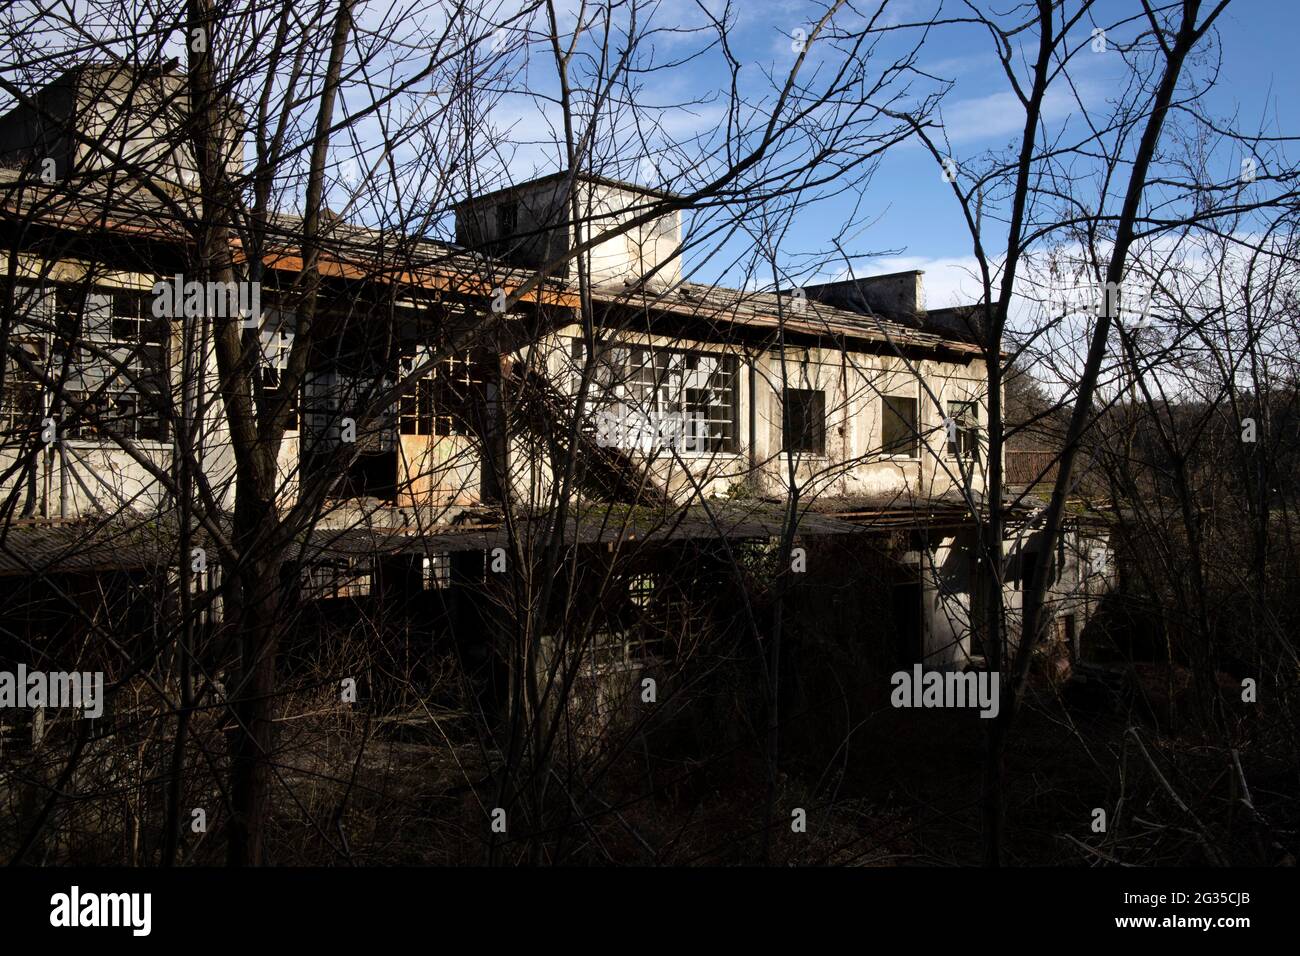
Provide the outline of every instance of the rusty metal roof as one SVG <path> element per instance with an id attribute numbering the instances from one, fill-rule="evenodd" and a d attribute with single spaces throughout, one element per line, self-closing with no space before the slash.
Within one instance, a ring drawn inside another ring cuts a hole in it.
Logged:
<path id="1" fill-rule="evenodd" d="M 590 290 L 594 301 L 608 307 L 627 307 L 708 323 L 698 337 L 704 341 L 719 324 L 775 329 L 781 327 L 792 333 L 876 343 L 896 348 L 939 350 L 973 359 L 983 352 L 965 336 L 917 328 L 880 316 L 840 309 L 811 298 L 796 303 L 789 295 L 683 281 L 662 290 L 604 285 Z M 324 220 L 321 238 L 329 245 L 318 266 L 324 274 L 486 299 L 497 286 L 511 294 L 536 277 L 536 272 L 449 244 L 351 223 L 337 217 Z M 56 228 L 120 234 L 172 242 L 195 241 L 183 215 L 197 219 L 194 195 L 176 196 L 167 202 L 145 187 L 117 184 L 111 191 L 95 181 L 47 186 L 6 168 L 0 171 L 0 215 L 16 218 L 27 216 Z M 293 271 L 302 267 L 292 240 L 301 226 L 301 217 L 276 213 L 268 224 L 273 241 L 278 236 L 283 248 L 265 253 L 270 268 Z M 577 283 L 552 276 L 546 278 L 522 300 L 573 306 L 579 301 Z"/>

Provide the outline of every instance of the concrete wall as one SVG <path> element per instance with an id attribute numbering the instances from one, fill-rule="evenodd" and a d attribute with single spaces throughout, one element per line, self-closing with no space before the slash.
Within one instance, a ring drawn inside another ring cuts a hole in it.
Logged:
<path id="1" fill-rule="evenodd" d="M 978 553 L 972 532 L 935 538 L 921 556 L 925 663 L 937 667 L 964 666 L 977 652 L 971 642 L 972 594 L 977 582 Z M 1073 616 L 1075 638 L 1081 635 L 1101 599 L 1114 585 L 1114 566 L 1106 534 L 1098 531 L 1087 531 L 1068 525 L 1056 553 L 1057 575 L 1045 594 L 1045 622 L 1054 641 L 1062 639 L 1066 616 Z M 1007 635 L 1013 650 L 1021 628 L 1029 553 L 1042 557 L 1041 532 L 1029 530 L 1009 536 L 1003 543 L 1005 565 L 1003 599 L 1007 615 Z M 1043 650 L 1076 656 L 1078 648 L 1044 646 Z"/>
<path id="2" fill-rule="evenodd" d="M 898 496 L 902 499 L 948 494 L 963 486 L 963 476 L 956 460 L 946 457 L 945 407 L 949 400 L 981 399 L 983 363 L 916 362 L 911 368 L 895 357 L 815 349 L 789 349 L 783 356 L 770 351 L 743 353 L 720 345 L 647 335 L 619 335 L 619 344 L 695 350 L 736 356 L 738 367 L 738 449 L 734 452 L 631 453 L 635 459 L 648 465 L 657 480 L 675 494 L 690 494 L 698 483 L 706 495 L 723 495 L 743 482 L 764 496 L 784 497 L 790 488 L 790 467 L 805 496 Z M 787 453 L 782 450 L 781 383 L 790 387 L 825 391 L 825 454 Z M 909 459 L 882 453 L 882 395 L 905 395 L 917 399 L 921 441 L 919 457 Z M 581 367 L 571 356 L 569 344 L 581 331 L 572 325 L 540 343 L 553 382 L 569 390 Z M 984 486 L 982 469 L 972 474 L 968 465 L 964 482 L 977 492 Z M 750 404 L 754 409 L 754 442 L 750 441 Z M 987 412 L 981 402 L 981 425 L 987 424 Z M 758 468 L 751 475 L 751 459 Z"/>
<path id="3" fill-rule="evenodd" d="M 564 181 L 548 179 L 465 203 L 457 209 L 457 238 L 460 243 L 476 248 L 488 248 L 511 264 L 534 268 L 564 256 L 574 243 L 620 226 L 646 211 L 646 206 L 656 201 L 651 195 L 582 178 L 574 185 L 583 210 L 576 230 L 564 194 Z M 681 262 L 677 253 L 681 232 L 680 213 L 674 212 L 599 243 L 589 251 L 591 281 L 597 285 L 619 285 L 636 282 L 654 271 L 648 282 L 650 286 L 674 284 L 681 280 Z M 498 235 L 497 208 L 504 203 L 517 203 L 517 223 L 513 238 Z M 552 274 L 568 276 L 572 267 L 567 262 Z"/>
<path id="4" fill-rule="evenodd" d="M 34 458 L 34 477 L 27 480 L 37 494 L 36 511 L 40 516 L 73 518 L 94 513 L 111 513 L 123 508 L 145 513 L 159 509 L 166 499 L 166 487 L 150 469 L 168 473 L 172 466 L 173 434 L 165 440 L 134 438 L 125 441 L 62 435 Z M 202 356 L 201 373 L 188 397 L 183 393 L 181 369 L 182 331 L 180 319 L 169 324 L 171 402 L 179 410 L 190 406 L 195 425 L 195 445 L 206 477 L 218 502 L 232 506 L 234 464 L 219 393 L 217 369 L 210 334 L 201 321 L 194 327 L 195 345 Z M 147 293 L 154 286 L 154 276 L 129 272 L 97 270 L 87 264 L 69 258 L 46 264 L 30 256 L 14 256 L 18 284 L 44 292 L 32 299 L 33 307 L 17 319 L 13 334 L 43 340 L 45 356 L 54 354 L 52 296 L 55 283 L 84 283 L 91 268 L 94 288 L 109 294 L 116 289 Z M 15 435 L 0 451 L 0 469 L 7 469 L 35 444 L 43 445 L 38 435 L 30 437 L 26 444 Z"/>
<path id="5" fill-rule="evenodd" d="M 638 334 L 619 336 L 619 344 L 691 350 L 734 357 L 736 364 L 736 446 L 730 451 L 631 452 L 633 458 L 645 464 L 658 484 L 680 497 L 753 494 L 782 498 L 789 493 L 791 474 L 803 497 L 883 497 L 897 504 L 952 493 L 962 485 L 956 461 L 945 457 L 944 409 L 950 399 L 980 399 L 982 363 L 906 362 L 895 357 L 817 349 L 742 352 L 719 344 Z M 104 508 L 110 499 L 154 508 L 162 493 L 160 485 L 130 454 L 112 442 L 69 442 L 64 466 L 54 456 L 42 461 L 43 513 L 71 517 Z M 468 437 L 398 435 L 398 506 L 434 509 L 482 502 L 483 474 L 479 446 Z M 204 357 L 204 375 L 190 401 L 200 403 L 205 472 L 228 502 L 234 473 L 233 455 L 228 443 L 209 328 L 201 321 L 194 330 Z M 825 392 L 825 446 L 823 454 L 783 452 L 781 382 L 793 387 Z M 510 463 L 516 501 L 544 503 L 549 481 L 548 453 L 530 434 L 511 435 Z M 883 395 L 904 395 L 917 399 L 922 446 L 917 457 L 887 456 L 882 450 Z M 577 372 L 570 346 L 581 330 L 574 324 L 542 339 L 535 345 L 554 385 L 568 391 Z M 291 430 L 279 450 L 282 504 L 294 502 L 299 481 L 300 434 Z M 153 287 L 152 276 L 115 274 L 96 277 L 96 285 L 147 290 Z M 180 377 L 181 327 L 172 322 L 173 401 L 181 408 Z M 134 446 L 169 468 L 171 441 L 135 441 Z M 45 281 L 79 281 L 85 267 L 61 261 Z M 973 491 L 982 488 L 983 474 L 966 475 Z M 93 481 L 77 477 L 88 468 L 94 471 Z M 28 261 L 24 267 L 39 274 L 39 264 Z"/>
<path id="6" fill-rule="evenodd" d="M 161 73 L 102 65 L 91 65 L 66 73 L 36 95 L 36 110 L 20 106 L 0 118 L 0 162 L 18 167 L 48 157 L 55 161 L 55 175 L 58 180 L 115 169 L 132 179 L 145 175 L 179 192 L 197 187 L 197 167 L 186 126 L 189 104 L 187 81 L 182 73 Z M 242 136 L 245 119 L 233 102 L 226 104 L 222 120 L 228 171 L 234 177 L 242 174 L 244 167 Z M 31 168 L 39 175 L 39 164 Z"/>

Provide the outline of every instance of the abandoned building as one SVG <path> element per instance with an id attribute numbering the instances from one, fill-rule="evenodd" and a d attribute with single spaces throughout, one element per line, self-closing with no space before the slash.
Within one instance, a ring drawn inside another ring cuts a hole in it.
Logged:
<path id="1" fill-rule="evenodd" d="M 241 281 L 256 282 L 257 309 L 244 297 L 253 392 L 264 407 L 284 404 L 280 499 L 285 512 L 311 498 L 292 557 L 303 607 L 401 603 L 405 631 L 474 626 L 464 607 L 432 616 L 410 596 L 436 594 L 444 609 L 492 573 L 493 556 L 547 527 L 565 488 L 564 544 L 596 559 L 629 550 L 641 556 L 614 617 L 671 604 L 652 592 L 688 552 L 724 540 L 762 550 L 785 533 L 792 502 L 794 544 L 809 552 L 808 579 L 835 572 L 857 590 L 878 592 L 891 658 L 951 668 L 979 661 L 977 527 L 984 500 L 987 413 L 984 355 L 956 309 L 927 309 L 921 272 L 857 278 L 771 293 L 729 289 L 684 278 L 680 252 L 686 213 L 667 194 L 599 176 L 558 173 L 465 199 L 454 208 L 455 244 L 405 237 L 327 216 L 312 344 L 300 390 L 280 391 L 297 327 L 302 262 L 291 241 L 300 220 L 276 217 L 285 241 L 242 269 Z M 0 487 L 13 515 L 0 529 L 0 573 L 26 609 L 5 628 L 29 643 L 45 629 L 90 627 L 72 614 L 43 616 L 53 597 L 115 587 L 155 598 L 182 567 L 176 498 L 168 491 L 188 448 L 213 528 L 234 505 L 235 473 L 211 331 L 211 288 L 192 309 L 184 290 L 196 253 L 183 219 L 194 202 L 192 164 L 165 124 L 133 122 L 140 105 L 123 90 L 154 89 L 150 103 L 181 97 L 170 74 L 127 84 L 113 68 L 89 66 L 61 78 L 34 112 L 22 105 L 0 120 L 0 206 L 5 232 Z M 1052 599 L 1059 637 L 1073 649 L 1110 577 L 1102 531 L 1076 521 L 1062 544 Z M 1035 552 L 1032 498 L 1008 506 L 1005 582 L 1012 608 Z M 627 664 L 656 649 L 642 632 L 601 645 L 602 661 Z M 817 565 L 818 543 L 836 541 L 875 558 L 856 567 Z M 592 309 L 586 323 L 571 249 L 608 232 L 583 258 Z M 84 139 L 116 142 L 123 154 L 107 179 Z M 134 607 L 129 621 L 146 628 L 151 611 Z M 707 604 L 712 584 L 683 599 Z M 203 522 L 195 520 L 191 542 L 204 541 Z M 141 181 L 161 166 L 156 190 Z"/>

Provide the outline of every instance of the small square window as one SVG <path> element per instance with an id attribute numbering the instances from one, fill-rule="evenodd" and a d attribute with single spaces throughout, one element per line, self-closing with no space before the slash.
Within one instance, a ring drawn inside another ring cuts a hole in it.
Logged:
<path id="1" fill-rule="evenodd" d="M 422 557 L 422 581 L 424 590 L 438 590 L 450 588 L 451 584 L 451 562 L 449 553 L 433 553 Z"/>

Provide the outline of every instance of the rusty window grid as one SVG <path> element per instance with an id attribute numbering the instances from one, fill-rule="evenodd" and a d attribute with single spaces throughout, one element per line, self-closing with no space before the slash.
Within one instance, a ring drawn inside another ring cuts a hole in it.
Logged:
<path id="1" fill-rule="evenodd" d="M 401 434 L 433 436 L 467 436 L 475 433 L 475 415 L 485 400 L 485 390 L 488 382 L 485 363 L 471 353 L 463 352 L 443 358 L 417 380 L 414 387 L 403 392 L 399 402 L 399 430 Z M 425 361 L 420 352 L 409 352 L 402 355 L 399 363 L 403 379 Z"/>

